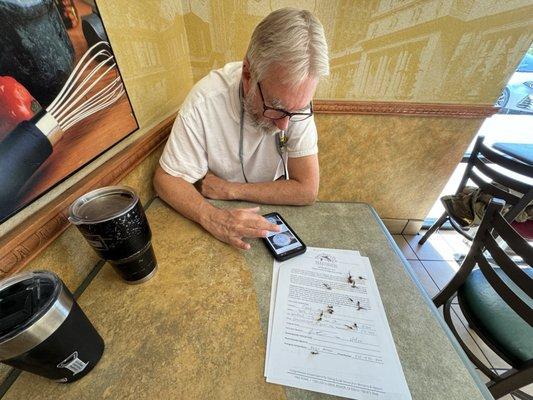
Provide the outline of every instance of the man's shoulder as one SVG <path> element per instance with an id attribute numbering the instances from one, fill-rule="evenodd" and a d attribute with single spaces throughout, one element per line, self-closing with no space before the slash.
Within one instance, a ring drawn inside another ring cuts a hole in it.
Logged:
<path id="1" fill-rule="evenodd" d="M 240 80 L 242 67 L 242 62 L 232 62 L 219 69 L 213 70 L 194 85 L 181 106 L 182 113 L 189 113 L 196 108 L 200 108 L 207 103 L 212 102 L 228 102 L 231 94 L 231 90 L 237 85 Z"/>

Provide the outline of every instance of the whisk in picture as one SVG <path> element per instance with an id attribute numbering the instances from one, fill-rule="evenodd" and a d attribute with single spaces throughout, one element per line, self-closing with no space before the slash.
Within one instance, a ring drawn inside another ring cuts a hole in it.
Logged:
<path id="1" fill-rule="evenodd" d="M 54 147 L 69 130 L 92 115 L 113 105 L 124 95 L 125 91 L 109 42 L 101 41 L 90 47 L 77 63 L 61 90 L 50 105 L 33 116 L 30 120 L 20 122 L 0 143 L 0 212 L 0 220 L 13 210 L 25 184 L 30 178 L 52 153 Z"/>
<path id="2" fill-rule="evenodd" d="M 63 132 L 89 116 L 112 105 L 125 93 L 124 86 L 116 68 L 116 61 L 110 50 L 110 43 L 101 41 L 92 46 L 83 56 L 75 67 L 61 91 L 45 111 L 58 121 L 56 122 Z M 103 80 L 111 74 L 115 74 L 114 78 L 102 88 L 96 89 L 99 82 Z M 95 60 L 99 61 L 91 70 L 90 66 Z"/>

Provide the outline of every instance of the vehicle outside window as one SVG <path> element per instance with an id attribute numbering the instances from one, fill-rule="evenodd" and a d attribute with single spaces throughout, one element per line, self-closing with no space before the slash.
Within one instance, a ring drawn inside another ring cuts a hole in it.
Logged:
<path id="1" fill-rule="evenodd" d="M 533 114 L 533 54 L 527 53 L 522 60 L 517 69 L 503 90 L 495 105 L 501 108 L 500 113 L 529 113 Z"/>

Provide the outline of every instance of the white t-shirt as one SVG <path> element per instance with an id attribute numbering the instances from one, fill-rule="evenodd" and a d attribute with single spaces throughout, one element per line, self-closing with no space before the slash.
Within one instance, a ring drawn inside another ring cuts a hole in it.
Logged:
<path id="1" fill-rule="evenodd" d="M 160 160 L 161 167 L 169 174 L 193 183 L 203 178 L 209 170 L 219 177 L 231 182 L 244 182 L 239 155 L 241 105 L 239 91 L 242 69 L 242 62 L 234 62 L 225 65 L 222 69 L 212 71 L 195 85 L 185 100 L 179 112 Z M 243 161 L 245 174 L 249 182 L 263 182 L 275 180 L 284 174 L 283 162 L 278 152 L 276 134 L 264 134 L 252 125 L 245 116 L 243 131 Z M 284 157 L 302 157 L 317 153 L 317 134 L 313 116 L 303 121 L 290 122 L 286 132 L 287 142 Z"/>

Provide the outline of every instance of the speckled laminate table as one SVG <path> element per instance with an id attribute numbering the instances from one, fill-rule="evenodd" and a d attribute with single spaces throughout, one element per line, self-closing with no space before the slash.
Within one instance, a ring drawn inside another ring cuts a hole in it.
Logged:
<path id="1" fill-rule="evenodd" d="M 158 272 L 152 280 L 139 286 L 127 286 L 106 264 L 78 301 L 106 341 L 106 350 L 100 362 L 91 373 L 76 383 L 61 385 L 24 372 L 9 390 L 4 399 L 271 399 L 329 399 L 331 396 L 264 383 L 263 372 L 270 292 L 272 259 L 262 244 L 257 240 L 250 251 L 242 252 L 218 242 L 195 224 L 183 218 L 159 200 L 154 200 L 147 213 L 153 232 L 153 242 L 159 262 Z M 372 209 L 368 205 L 349 203 L 319 203 L 309 207 L 263 207 L 262 212 L 279 211 L 309 246 L 355 249 L 370 258 L 406 378 L 414 400 L 471 400 L 491 398 L 449 333 L 400 252 Z M 220 207 L 236 207 L 244 204 L 216 202 Z"/>

